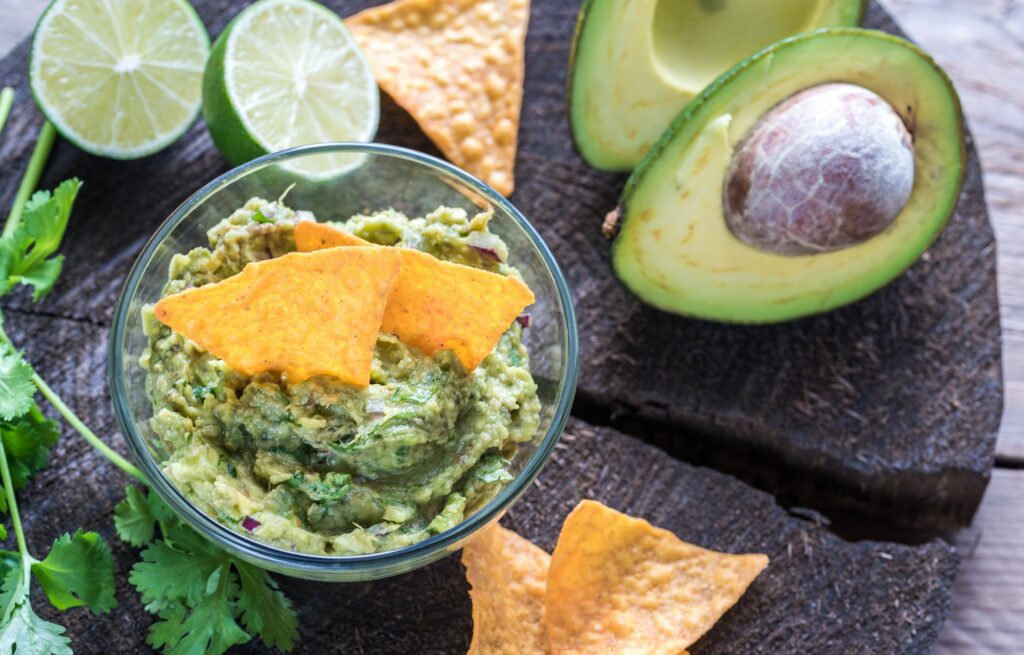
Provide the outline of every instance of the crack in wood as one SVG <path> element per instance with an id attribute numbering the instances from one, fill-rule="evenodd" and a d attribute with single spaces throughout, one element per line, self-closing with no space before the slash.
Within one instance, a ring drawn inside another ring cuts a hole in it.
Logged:
<path id="1" fill-rule="evenodd" d="M 105 321 L 89 316 L 69 315 L 64 313 L 41 309 L 27 309 L 23 307 L 12 306 L 5 304 L 0 304 L 0 309 L 6 315 L 10 314 L 41 318 L 45 318 L 86 324 L 105 329 L 109 329 L 109 324 Z"/>

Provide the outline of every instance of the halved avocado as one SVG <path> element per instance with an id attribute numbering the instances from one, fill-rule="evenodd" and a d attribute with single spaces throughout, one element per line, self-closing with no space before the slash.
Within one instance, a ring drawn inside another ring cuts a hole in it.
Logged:
<path id="1" fill-rule="evenodd" d="M 880 32 L 842 27 L 798 36 L 778 43 L 745 60 L 716 80 L 678 116 L 630 178 L 613 217 L 617 232 L 612 247 L 612 266 L 617 277 L 642 300 L 666 311 L 725 322 L 755 323 L 776 322 L 826 311 L 860 299 L 884 285 L 910 266 L 940 234 L 956 206 L 965 173 L 965 144 L 960 103 L 950 80 L 929 56 L 908 41 Z M 733 234 L 724 217 L 723 188 L 734 150 L 764 114 L 795 94 L 816 86 L 836 82 L 855 84 L 883 98 L 898 114 L 912 137 L 914 176 L 909 198 L 887 228 L 859 243 L 836 250 L 810 254 L 778 254 L 746 244 Z"/>
<path id="2" fill-rule="evenodd" d="M 584 0 L 579 14 L 569 70 L 569 112 L 572 135 L 578 151 L 591 166 L 608 171 L 628 171 L 638 164 L 679 111 L 709 83 L 742 59 L 783 38 L 824 27 L 856 26 L 864 13 L 865 0 Z"/>

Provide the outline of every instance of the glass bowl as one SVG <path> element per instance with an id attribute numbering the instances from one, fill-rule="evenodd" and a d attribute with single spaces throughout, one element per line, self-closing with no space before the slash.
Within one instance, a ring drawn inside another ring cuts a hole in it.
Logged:
<path id="1" fill-rule="evenodd" d="M 497 520 L 530 485 L 553 450 L 569 416 L 578 376 L 578 336 L 570 294 L 560 269 L 538 233 L 509 201 L 480 181 L 448 163 L 414 151 L 385 145 L 337 143 L 305 146 L 267 155 L 234 169 L 207 184 L 176 209 L 151 238 L 133 266 L 116 305 L 110 339 L 108 368 L 115 413 L 134 457 L 158 494 L 193 528 L 234 555 L 263 568 L 295 577 L 340 581 L 364 580 L 399 574 L 423 566 L 459 549 L 474 533 Z M 524 334 L 542 406 L 540 426 L 532 441 L 522 444 L 511 466 L 516 478 L 475 513 L 450 530 L 401 549 L 365 555 L 329 556 L 293 552 L 267 545 L 232 530 L 196 508 L 163 474 L 160 464 L 167 452 L 148 424 L 153 412 L 145 391 L 143 370 L 137 361 L 147 344 L 140 313 L 144 305 L 156 302 L 166 281 L 171 257 L 207 243 L 206 231 L 254 195 L 274 200 L 293 183 L 287 198 L 289 207 L 313 211 L 318 220 L 341 220 L 361 212 L 391 207 L 410 216 L 421 216 L 441 205 L 464 208 L 470 213 L 492 207 L 491 229 L 509 245 L 509 263 L 518 268 L 537 298 L 528 311 L 532 319 Z M 308 180 L 295 174 L 319 159 L 328 167 L 348 166 L 348 170 L 325 180 Z"/>

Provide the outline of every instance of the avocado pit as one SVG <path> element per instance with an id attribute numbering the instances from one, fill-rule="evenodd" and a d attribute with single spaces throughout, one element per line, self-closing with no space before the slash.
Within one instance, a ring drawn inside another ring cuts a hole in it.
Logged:
<path id="1" fill-rule="evenodd" d="M 914 145 L 905 123 L 889 103 L 870 90 L 848 83 L 826 83 L 801 91 L 766 112 L 734 151 L 726 176 L 723 197 L 725 219 L 731 232 L 742 242 L 764 251 L 790 256 L 835 251 L 866 241 L 886 229 L 897 217 L 910 198 L 914 183 Z"/>

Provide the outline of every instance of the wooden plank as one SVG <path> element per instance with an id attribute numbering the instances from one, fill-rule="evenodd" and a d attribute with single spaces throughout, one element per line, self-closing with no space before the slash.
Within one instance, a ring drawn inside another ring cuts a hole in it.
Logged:
<path id="1" fill-rule="evenodd" d="M 1021 590 L 1020 570 L 1020 539 L 1015 530 L 1021 523 L 1020 511 L 1012 512 L 1024 490 L 1018 482 L 1014 491 L 999 494 L 998 489 L 1008 489 L 1006 472 L 997 471 L 988 496 L 975 522 L 978 526 L 958 541 L 967 548 L 979 529 L 983 535 L 973 558 L 968 560 L 956 586 L 953 615 L 942 634 L 937 654 L 948 655 L 979 651 L 986 646 L 993 652 L 1013 652 L 1022 639 L 1013 629 L 1018 626 L 1013 615 L 1024 611 L 1024 601 L 1011 592 Z M 75 510 L 71 521 L 104 531 L 110 541 L 109 512 L 118 495 L 118 475 L 105 462 L 94 457 L 89 449 L 79 441 L 65 439 L 57 449 L 58 464 L 37 481 L 38 487 L 52 491 L 62 489 L 58 482 L 70 478 L 77 486 L 75 494 L 62 493 L 53 498 L 36 491 L 27 500 L 35 512 L 30 533 L 39 549 L 58 532 L 68 528 L 67 506 Z M 963 34 L 949 26 L 965 24 L 962 15 L 955 21 L 944 20 L 949 11 L 972 12 L 984 5 L 987 12 L 1005 6 L 1000 20 L 1012 27 L 1012 19 L 1022 4 L 1016 0 L 1008 3 L 985 2 L 960 4 L 946 0 L 890 0 L 901 17 L 912 11 L 908 18 L 911 30 L 943 59 L 941 47 L 945 39 Z M 119 596 L 132 616 L 94 621 L 83 610 L 74 611 L 78 634 L 102 644 L 104 634 L 142 633 L 137 599 L 125 585 L 121 574 Z M 988 120 L 999 116 L 997 111 L 979 122 L 971 105 L 972 89 L 965 89 L 962 79 L 972 73 L 983 75 L 990 69 L 983 65 L 966 67 L 960 74 L 951 66 L 954 77 L 958 80 L 973 124 L 979 135 L 985 166 L 989 168 L 989 151 L 1004 146 L 1011 151 L 1021 140 L 1000 138 L 1007 131 L 991 130 L 988 141 L 984 136 Z M 97 345 L 95 354 L 85 357 L 55 358 L 54 380 L 62 380 L 62 392 L 71 394 L 79 386 L 73 372 L 90 371 L 97 377 L 103 365 L 102 345 Z M 1019 433 L 1012 418 L 1020 403 L 1013 389 L 1015 371 L 1024 370 L 1012 354 L 1024 352 L 1024 339 L 1014 335 L 1012 327 L 1007 335 L 1007 367 L 1009 390 L 1006 432 Z M 1000 206 L 999 188 L 992 188 L 993 210 L 1002 246 L 1000 262 L 1003 279 L 1003 302 L 1008 305 L 1007 296 L 1006 271 L 1015 262 L 1007 256 L 1004 231 L 1016 226 L 1007 220 L 1000 223 L 1000 215 L 1011 218 L 1010 206 L 1020 207 L 1020 193 L 1011 199 L 1016 205 Z M 75 401 L 79 410 L 90 416 L 99 411 L 105 434 L 114 434 L 104 390 L 97 387 L 90 392 L 77 394 Z M 379 614 L 386 617 L 399 610 L 392 604 L 392 593 L 386 593 L 378 603 L 376 593 L 367 593 L 359 607 L 348 609 L 364 616 Z M 420 606 L 406 615 L 406 629 L 421 627 L 430 634 L 435 624 L 431 621 L 445 617 Z M 363 652 L 362 644 L 382 635 L 356 626 L 348 636 L 354 651 Z M 307 615 L 322 604 L 312 602 L 312 598 L 323 596 L 327 588 L 315 584 L 312 591 L 299 592 L 301 606 Z M 16 7 L 5 5 L 0 8 L 0 24 L 17 34 L 7 12 L 25 7 L 30 3 L 46 4 L 38 0 L 27 0 Z M 53 337 L 53 342 L 81 339 L 65 328 L 55 329 L 47 323 L 46 332 Z M 129 549 L 118 547 L 117 556 L 122 575 L 132 559 Z M 319 615 L 319 624 L 333 624 L 340 614 L 327 612 Z M 78 502 L 83 494 L 98 500 L 85 508 Z M 1013 77 L 1001 74 L 987 80 L 998 84 Z M 12 44 L 0 33 L 0 53 Z M 124 261 L 114 261 L 104 264 L 123 271 Z M 1010 103 L 1006 117 L 1021 109 L 1018 103 Z M 965 50 L 948 49 L 954 59 L 964 56 Z M 1015 42 L 1000 48 L 1001 54 L 1012 53 Z M 1011 327 L 1013 318 L 1004 311 L 1004 321 Z M 1006 455 L 1004 435 L 1000 442 L 1000 453 Z M 455 600 L 460 609 L 465 610 L 465 598 Z M 41 503 L 52 512 L 35 511 Z M 1003 72 L 1019 74 L 1020 67 Z M 417 580 L 433 581 L 433 574 Z M 989 510 L 992 504 L 1007 511 Z M 140 650 L 144 648 L 137 638 L 134 644 Z M 985 566 L 976 565 L 984 555 Z M 993 539 L 1000 529 L 1003 537 Z M 1016 179 L 1011 175 L 1004 178 L 1012 182 Z M 978 84 L 983 91 L 990 87 Z"/>
<path id="2" fill-rule="evenodd" d="M 919 546 L 842 541 L 811 521 L 790 515 L 769 496 L 720 473 L 687 465 L 636 439 L 574 420 L 540 477 L 504 522 L 550 551 L 564 515 L 582 498 L 590 497 L 655 522 L 702 546 L 735 552 L 768 552 L 773 562 L 736 608 L 693 649 L 694 654 L 822 652 L 874 653 L 925 652 L 934 644 L 946 612 L 958 558 L 953 550 L 938 540 Z M 356 653 L 458 653 L 466 650 L 472 626 L 463 570 L 454 556 L 414 573 L 364 584 L 328 584 L 283 580 L 300 613 L 303 639 L 296 653 L 351 652 Z M 56 535 L 79 526 L 99 531 L 114 546 L 120 606 L 112 614 L 96 618 L 84 609 L 58 614 L 42 601 L 37 606 L 44 615 L 67 626 L 76 652 L 141 653 L 151 617 L 142 611 L 137 595 L 127 584 L 128 571 L 138 555 L 115 538 L 110 514 L 128 480 L 67 428 L 49 467 L 19 494 L 31 550 L 41 554 Z M 102 366 L 106 356 L 106 329 L 91 323 L 10 312 L 7 328 L 16 341 L 28 345 L 26 356 L 50 377 L 58 392 L 104 436 L 117 433 Z M 255 644 L 239 652 L 269 652 Z M 32 339 L 43 332 L 51 338 Z"/>
<path id="3" fill-rule="evenodd" d="M 30 33 L 36 21 L 48 4 L 47 0 L 19 0 L 15 2 L 6 2 L 0 5 L 0 56 L 4 56 L 20 42 L 26 35 Z"/>
<path id="4" fill-rule="evenodd" d="M 1024 502 L 1024 471 L 997 468 L 971 528 L 958 534 L 954 539 L 963 559 L 953 590 L 951 615 L 941 632 L 935 655 L 963 655 L 983 653 L 998 655 L 1020 653 L 1024 638 L 1024 545 Z"/>
<path id="5" fill-rule="evenodd" d="M 973 158 L 966 191 L 956 217 L 926 258 L 893 284 L 867 300 L 828 315 L 775 327 L 720 326 L 668 316 L 635 303 L 607 273 L 607 252 L 588 232 L 580 230 L 577 216 L 592 216 L 615 201 L 618 179 L 596 174 L 562 151 L 564 135 L 555 130 L 535 132 L 526 121 L 527 142 L 520 164 L 520 205 L 540 224 L 575 285 L 584 353 L 580 408 L 585 416 L 622 425 L 634 420 L 686 426 L 694 438 L 676 445 L 676 453 L 765 484 L 775 492 L 821 507 L 880 513 L 899 523 L 938 526 L 965 523 L 981 496 L 992 455 L 1001 404 L 998 324 L 991 229 L 987 222 L 977 163 Z M 894 29 L 874 4 L 867 24 Z M 558 97 L 537 101 L 545 114 L 557 113 Z M 531 140 L 543 141 L 543 147 L 531 150 Z M 977 268 L 964 270 L 967 259 Z"/>
<path id="6" fill-rule="evenodd" d="M 803 504 L 876 513 L 897 522 L 946 527 L 967 522 L 979 500 L 991 465 L 1001 398 L 993 245 L 975 158 L 959 213 L 928 257 L 885 290 L 847 309 L 782 326 L 744 327 L 714 325 L 655 312 L 628 295 L 610 274 L 606 245 L 598 230 L 601 217 L 615 203 L 623 178 L 591 171 L 572 151 L 564 113 L 566 61 L 578 3 L 536 0 L 528 40 L 526 91 L 515 202 L 540 229 L 564 268 L 574 290 L 584 344 L 580 412 L 602 419 L 614 415 L 685 426 L 692 437 L 678 444 L 683 455 L 696 457 L 695 449 L 714 454 L 713 465 L 754 479 L 769 461 L 787 474 L 774 477 L 780 493 L 792 495 Z M 226 168 L 199 123 L 163 154 L 133 162 L 112 162 L 86 156 L 62 142 L 56 149 L 43 181 L 44 187 L 74 173 L 87 180 L 68 239 L 66 273 L 54 295 L 36 308 L 24 296 L 6 302 L 9 307 L 106 322 L 131 259 L 159 221 L 193 190 Z M 0 81 L 18 84 L 22 93 L 0 153 L 5 171 L 24 167 L 39 118 L 24 92 L 25 48 L 0 63 Z M 385 104 L 379 140 L 434 151 L 410 119 L 391 103 Z M 239 6 L 228 0 L 211 0 L 197 6 L 214 35 Z M 872 4 L 870 25 L 895 30 L 883 11 Z M 17 178 L 8 175 L 0 180 L 0 202 L 12 197 Z M 333 4 L 345 14 L 368 2 L 337 2 Z M 130 193 L 144 179 L 147 193 Z"/>
<path id="7" fill-rule="evenodd" d="M 970 3 L 951 0 L 886 0 L 885 4 L 891 8 L 911 34 L 923 44 L 947 70 L 958 87 L 981 153 L 991 214 L 999 246 L 999 271 L 1005 348 L 1006 408 L 997 448 L 998 457 L 1024 462 L 1024 218 L 1024 56 L 1024 3 L 1019 0 L 976 0 Z"/>

